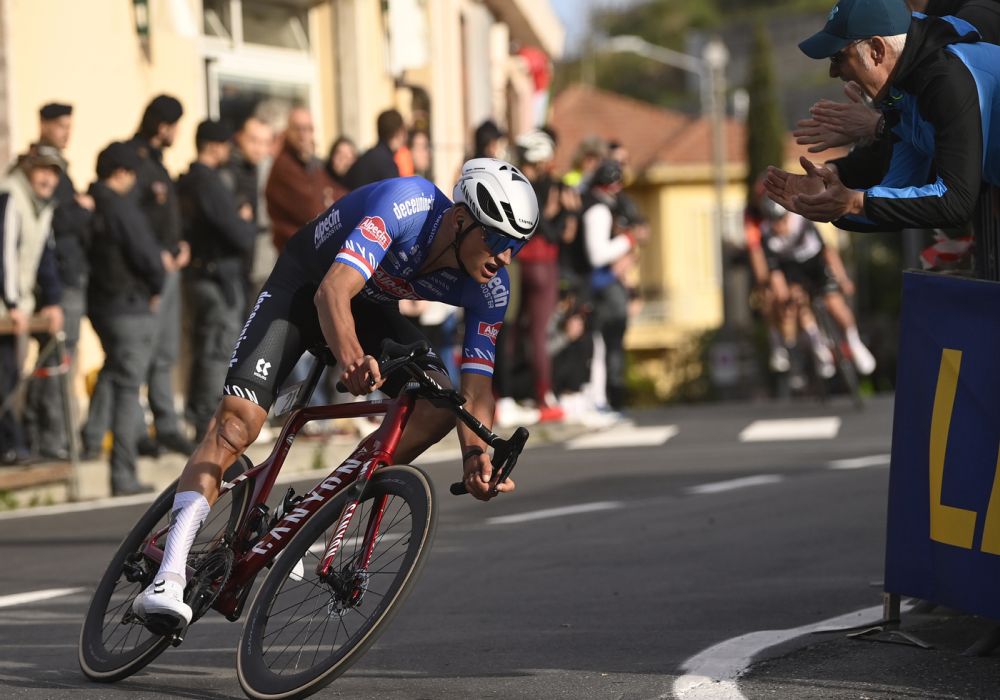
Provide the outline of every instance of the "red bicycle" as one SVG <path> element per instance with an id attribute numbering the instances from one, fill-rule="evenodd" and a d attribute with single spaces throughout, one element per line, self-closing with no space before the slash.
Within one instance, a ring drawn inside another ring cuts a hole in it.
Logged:
<path id="1" fill-rule="evenodd" d="M 291 396 L 292 411 L 269 458 L 256 467 L 244 456 L 225 472 L 221 495 L 199 532 L 188 559 L 186 601 L 193 609 L 192 623 L 213 608 L 232 622 L 240 618 L 259 572 L 269 569 L 250 608 L 238 648 L 237 669 L 241 686 L 251 698 L 303 698 L 333 681 L 357 660 L 384 629 L 414 583 L 427 556 L 435 529 L 437 510 L 428 475 L 411 465 L 393 465 L 393 454 L 418 398 L 449 409 L 493 448 L 498 484 L 510 475 L 529 434 L 521 427 L 507 441 L 492 433 L 463 407 L 464 398 L 453 390 L 442 388 L 413 361 L 428 352 L 426 342 L 405 346 L 385 340 L 380 361 L 382 376 L 404 370 L 412 379 L 396 399 L 312 407 L 304 407 L 333 356 L 324 347 L 304 383 Z M 180 645 L 186 630 L 162 636 L 149 631 L 131 614 L 132 601 L 151 581 L 162 559 L 175 483 L 158 497 L 121 544 L 96 589 L 80 634 L 79 661 L 84 674 L 94 681 L 115 682 L 146 666 L 170 645 Z M 302 496 L 289 489 L 273 514 L 265 503 L 296 435 L 311 420 L 386 414 L 380 427 L 327 477 Z M 453 494 L 465 493 L 464 483 L 451 484 Z"/>

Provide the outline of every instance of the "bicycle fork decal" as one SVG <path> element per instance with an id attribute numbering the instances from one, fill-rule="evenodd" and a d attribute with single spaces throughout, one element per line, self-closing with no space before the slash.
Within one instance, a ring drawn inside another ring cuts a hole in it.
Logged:
<path id="1" fill-rule="evenodd" d="M 976 522 L 979 515 L 976 511 L 943 504 L 942 499 L 945 470 L 945 457 L 963 351 L 952 349 L 943 349 L 935 393 L 931 424 L 929 454 L 930 538 L 936 542 L 972 550 Z M 984 528 L 980 550 L 989 554 L 1000 555 L 1000 450 L 998 452 L 991 493 L 985 517 Z"/>
<path id="2" fill-rule="evenodd" d="M 346 508 L 333 538 L 320 564 L 317 568 L 317 574 L 322 577 L 328 573 L 329 569 L 339 550 L 358 504 L 358 501 L 352 501 Z"/>

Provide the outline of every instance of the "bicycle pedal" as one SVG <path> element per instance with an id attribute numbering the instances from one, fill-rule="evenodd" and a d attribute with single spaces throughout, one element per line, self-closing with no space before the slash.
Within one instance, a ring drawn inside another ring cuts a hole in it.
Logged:
<path id="1" fill-rule="evenodd" d="M 180 640 L 174 644 L 175 646 L 183 640 L 183 635 L 188 627 L 182 623 L 179 626 L 177 618 L 168 615 L 160 614 L 150 614 L 142 623 L 151 633 L 173 639 L 174 637 L 179 636 Z"/>
<path id="2" fill-rule="evenodd" d="M 169 636 L 171 646 L 176 647 L 180 646 L 184 640 L 184 635 L 186 632 L 186 627 L 180 631 L 173 634 Z"/>

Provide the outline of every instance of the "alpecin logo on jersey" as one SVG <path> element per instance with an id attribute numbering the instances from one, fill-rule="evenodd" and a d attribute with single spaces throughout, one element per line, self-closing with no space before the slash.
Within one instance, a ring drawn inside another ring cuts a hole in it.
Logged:
<path id="1" fill-rule="evenodd" d="M 487 301 L 488 308 L 498 308 L 507 306 L 509 295 L 509 291 L 500 276 L 496 276 L 487 283 L 482 286 L 482 292 Z"/>
<path id="2" fill-rule="evenodd" d="M 405 280 L 388 274 L 380 267 L 375 269 L 374 273 L 371 279 L 378 288 L 395 298 L 400 298 L 415 299 L 419 298 L 416 294 L 412 285 Z"/>
<path id="3" fill-rule="evenodd" d="M 339 210 L 334 209 L 325 217 L 317 222 L 314 229 L 314 247 L 318 250 L 322 244 L 341 229 L 341 216 Z"/>
<path id="4" fill-rule="evenodd" d="M 391 244 L 391 240 L 387 232 L 385 222 L 381 217 L 375 216 L 366 216 L 358 225 L 358 227 L 364 237 L 380 246 L 383 250 L 387 250 Z"/>
<path id="5" fill-rule="evenodd" d="M 488 324 L 481 321 L 478 325 L 478 334 L 489 339 L 494 346 L 496 345 L 498 335 L 503 324 L 499 322 L 492 324 Z"/>
<path id="6" fill-rule="evenodd" d="M 416 196 L 401 202 L 393 202 L 393 211 L 398 221 L 414 214 L 429 211 L 433 205 L 434 199 L 432 196 Z"/>

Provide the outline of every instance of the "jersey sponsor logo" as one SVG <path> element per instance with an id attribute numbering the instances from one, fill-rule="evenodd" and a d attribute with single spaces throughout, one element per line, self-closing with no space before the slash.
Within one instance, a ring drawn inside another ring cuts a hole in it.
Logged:
<path id="1" fill-rule="evenodd" d="M 254 375 L 261 379 L 267 379 L 271 365 L 265 358 L 259 358 L 256 364 Z"/>
<path id="2" fill-rule="evenodd" d="M 368 277 L 370 277 L 377 265 L 376 259 L 374 253 L 370 252 L 366 246 L 349 239 L 344 242 L 344 244 L 337 256 L 338 259 L 344 256 L 344 258 L 365 269 Z"/>
<path id="3" fill-rule="evenodd" d="M 377 268 L 374 273 L 371 279 L 380 289 L 397 299 L 402 298 L 414 299 L 418 298 L 412 285 L 404 279 L 391 275 L 381 268 Z"/>
<path id="4" fill-rule="evenodd" d="M 509 291 L 498 275 L 482 286 L 483 295 L 486 299 L 489 308 L 497 308 L 506 306 L 509 298 Z"/>
<path id="5" fill-rule="evenodd" d="M 387 250 L 391 243 L 391 239 L 387 232 L 385 222 L 381 217 L 375 216 L 367 216 L 359 223 L 358 227 L 364 237 L 380 246 L 383 250 Z"/>
<path id="6" fill-rule="evenodd" d="M 496 345 L 498 335 L 503 323 L 499 322 L 492 324 L 488 324 L 484 322 L 480 322 L 478 325 L 478 334 L 489 339 L 494 346 Z"/>
<path id="7" fill-rule="evenodd" d="M 428 211 L 432 208 L 434 200 L 433 196 L 416 196 L 401 202 L 393 202 L 393 211 L 398 221 L 415 214 Z"/>
<path id="8" fill-rule="evenodd" d="M 243 327 L 234 347 L 229 365 L 230 369 L 238 363 L 238 351 L 241 344 L 246 337 L 249 326 L 257 314 L 263 302 L 272 296 L 268 291 L 262 291 L 257 300 Z"/>
<path id="9" fill-rule="evenodd" d="M 256 394 L 253 390 L 235 385 L 224 385 L 224 394 L 232 396 L 235 396 L 249 400 L 259 405 L 261 405 Z"/>
<path id="10" fill-rule="evenodd" d="M 478 348 L 466 348 L 464 351 L 461 366 L 461 371 L 466 372 L 478 372 L 491 375 L 493 374 L 495 362 L 495 354 Z"/>
<path id="11" fill-rule="evenodd" d="M 318 250 L 323 243 L 340 230 L 342 226 L 341 219 L 341 215 L 339 209 L 334 209 L 324 218 L 317 223 L 314 230 L 314 247 Z"/>

